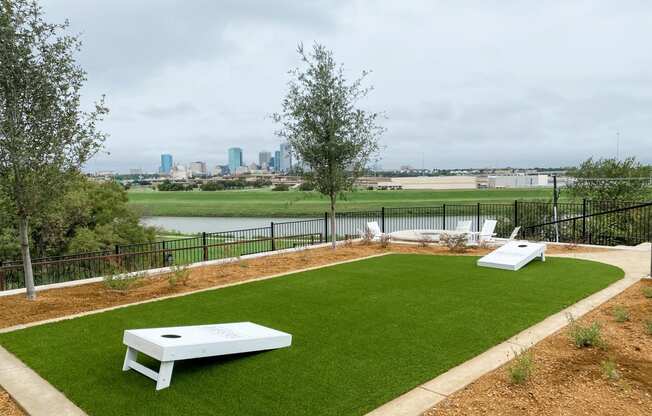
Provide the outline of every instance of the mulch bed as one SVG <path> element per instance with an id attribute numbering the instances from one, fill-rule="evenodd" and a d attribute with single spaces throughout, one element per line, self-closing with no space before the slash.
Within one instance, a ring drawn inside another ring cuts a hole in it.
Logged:
<path id="1" fill-rule="evenodd" d="M 584 325 L 597 321 L 602 325 L 602 333 L 607 344 L 606 349 L 592 348 L 579 349 L 569 340 L 567 327 L 545 339 L 531 349 L 534 357 L 534 371 L 530 379 L 522 385 L 510 384 L 507 369 L 510 363 L 484 376 L 427 412 L 425 416 L 501 415 L 652 415 L 652 336 L 646 332 L 645 322 L 652 319 L 652 299 L 644 297 L 643 290 L 645 286 L 652 288 L 652 281 L 646 280 L 636 284 L 579 320 Z M 605 375 L 601 363 L 608 360 L 614 361 L 620 378 L 611 380 Z M 630 313 L 629 321 L 619 323 L 614 320 L 613 313 L 615 307 L 625 307 Z"/>
<path id="2" fill-rule="evenodd" d="M 23 416 L 24 413 L 4 390 L 0 389 L 0 416 Z"/>

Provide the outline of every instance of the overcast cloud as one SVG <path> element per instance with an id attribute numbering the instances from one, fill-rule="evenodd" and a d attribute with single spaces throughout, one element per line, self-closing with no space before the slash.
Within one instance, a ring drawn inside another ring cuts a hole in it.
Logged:
<path id="1" fill-rule="evenodd" d="M 87 169 L 126 171 L 130 168 L 157 169 L 160 153 L 173 153 L 176 162 L 206 161 L 211 166 L 225 163 L 227 147 L 242 146 L 247 163 L 256 160 L 259 151 L 276 149 L 279 143 L 268 115 L 278 110 L 286 87 L 288 69 L 297 65 L 296 44 L 319 42 L 331 49 L 352 78 L 365 69 L 374 70 L 367 80 L 376 88 L 364 104 L 368 109 L 387 113 L 381 165 L 386 169 L 405 164 L 427 168 L 570 165 L 591 156 L 612 157 L 616 152 L 616 132 L 620 132 L 620 153 L 652 163 L 652 55 L 648 44 L 652 36 L 652 4 L 647 1 L 470 1 L 303 1 L 43 0 L 43 5 L 49 21 L 70 20 L 72 31 L 81 33 L 84 45 L 78 59 L 90 76 L 83 96 L 88 103 L 105 92 L 111 113 L 102 126 L 109 135 L 105 152 L 95 157 Z"/>

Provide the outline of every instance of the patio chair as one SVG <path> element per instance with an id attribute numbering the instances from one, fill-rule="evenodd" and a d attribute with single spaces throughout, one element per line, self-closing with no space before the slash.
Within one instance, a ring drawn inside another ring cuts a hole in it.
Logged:
<path id="1" fill-rule="evenodd" d="M 497 220 L 485 220 L 481 230 L 478 234 L 477 242 L 480 243 L 493 241 L 495 234 L 496 236 L 495 229 L 497 224 Z"/>
<path id="2" fill-rule="evenodd" d="M 514 228 L 514 229 L 510 235 L 508 239 L 510 241 L 515 240 L 518 235 L 520 231 L 521 227 L 522 226 L 518 226 Z"/>
<path id="3" fill-rule="evenodd" d="M 376 221 L 372 221 L 374 222 L 369 222 L 366 224 L 366 228 L 368 232 L 371 236 L 372 237 L 372 241 L 378 241 L 384 234 L 381 229 L 379 225 Z"/>
<path id="4" fill-rule="evenodd" d="M 457 222 L 456 227 L 454 231 L 460 233 L 466 233 L 471 232 L 472 222 L 471 220 L 463 220 Z"/>

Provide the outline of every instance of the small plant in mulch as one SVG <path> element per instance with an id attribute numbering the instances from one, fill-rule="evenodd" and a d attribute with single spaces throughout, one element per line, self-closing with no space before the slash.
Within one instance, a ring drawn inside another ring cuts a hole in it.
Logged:
<path id="1" fill-rule="evenodd" d="M 601 361 L 600 366 L 603 374 L 608 380 L 613 381 L 618 381 L 621 377 L 621 373 L 618 371 L 616 362 L 612 358 L 608 358 L 608 359 Z"/>
<path id="2" fill-rule="evenodd" d="M 647 286 L 645 287 L 644 287 L 642 291 L 643 291 L 643 295 L 647 298 L 652 299 L 652 288 L 651 286 Z"/>
<path id="3" fill-rule="evenodd" d="M 391 239 L 390 235 L 386 234 L 382 234 L 379 238 L 379 243 L 382 248 L 388 248 L 390 244 L 391 240 Z"/>
<path id="4" fill-rule="evenodd" d="M 569 324 L 568 335 L 576 347 L 581 348 L 596 347 L 606 349 L 606 344 L 603 338 L 601 325 L 597 322 L 594 322 L 587 326 L 585 326 L 579 323 L 570 315 L 568 316 Z"/>
<path id="5" fill-rule="evenodd" d="M 521 350 L 521 353 L 516 353 L 511 365 L 507 367 L 507 371 L 510 383 L 517 385 L 524 384 L 531 376 L 534 370 L 534 357 L 531 350 Z"/>
<path id="6" fill-rule="evenodd" d="M 352 247 L 353 245 L 353 240 L 351 235 L 347 234 L 345 236 L 344 242 L 344 246 L 348 248 Z"/>
<path id="7" fill-rule="evenodd" d="M 652 319 L 650 319 L 645 321 L 645 328 L 646 332 L 648 335 L 652 335 Z"/>
<path id="8" fill-rule="evenodd" d="M 368 229 L 361 233 L 361 243 L 364 245 L 369 245 L 372 243 L 374 236 L 372 232 Z"/>
<path id="9" fill-rule="evenodd" d="M 441 243 L 445 245 L 451 252 L 460 253 L 465 253 L 467 249 L 468 237 L 464 234 L 442 234 L 440 238 Z"/>
<path id="10" fill-rule="evenodd" d="M 171 267 L 171 271 L 167 277 L 168 283 L 171 287 L 175 287 L 180 284 L 186 286 L 188 282 L 190 275 L 190 271 L 186 265 L 175 265 Z"/>
<path id="11" fill-rule="evenodd" d="M 630 315 L 628 309 L 621 305 L 617 305 L 619 306 L 615 306 L 612 310 L 612 314 L 616 322 L 621 323 L 625 322 L 630 320 Z"/>
<path id="12" fill-rule="evenodd" d="M 105 276 L 103 280 L 104 285 L 110 290 L 116 292 L 125 293 L 132 289 L 136 284 L 140 282 L 143 276 L 142 274 L 138 274 L 130 276 L 124 276 L 120 273 Z"/>

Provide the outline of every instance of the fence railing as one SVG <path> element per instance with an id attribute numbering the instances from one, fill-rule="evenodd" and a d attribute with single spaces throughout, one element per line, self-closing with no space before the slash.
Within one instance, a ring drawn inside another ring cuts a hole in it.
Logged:
<path id="1" fill-rule="evenodd" d="M 336 225 L 337 239 L 360 234 L 368 222 L 376 221 L 385 233 L 409 229 L 453 229 L 458 221 L 471 220 L 473 231 L 478 231 L 486 219 L 497 220 L 496 233 L 498 237 L 507 237 L 517 225 L 522 227 L 521 237 L 538 240 L 608 245 L 635 245 L 649 240 L 652 224 L 652 202 L 640 203 L 585 200 L 579 203 L 560 203 L 515 201 L 506 203 L 443 204 L 427 207 L 398 207 L 373 210 L 336 213 Z M 32 260 L 36 285 L 40 285 L 156 268 L 239 256 L 323 243 L 331 239 L 329 215 L 325 213 L 323 218 L 270 223 L 269 227 L 263 227 L 211 233 L 203 233 L 192 237 L 138 244 L 118 245 L 111 250 L 44 258 Z M 0 291 L 24 287 L 23 262 L 17 261 L 0 262 Z"/>

